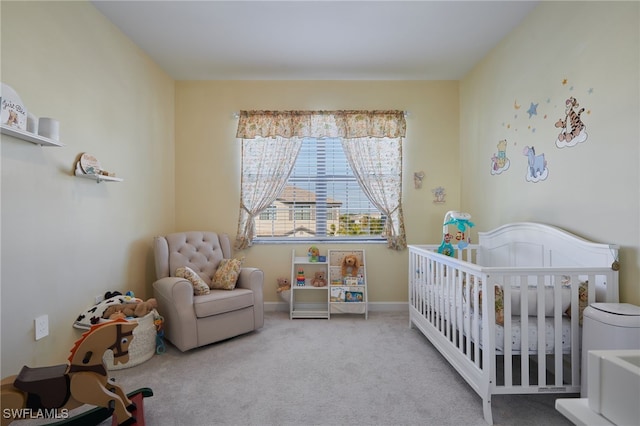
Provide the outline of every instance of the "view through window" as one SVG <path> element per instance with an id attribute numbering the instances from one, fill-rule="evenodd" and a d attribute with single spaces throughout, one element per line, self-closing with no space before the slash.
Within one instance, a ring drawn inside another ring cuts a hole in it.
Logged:
<path id="1" fill-rule="evenodd" d="M 385 218 L 377 208 L 373 206 L 362 190 L 348 163 L 339 138 L 304 138 L 295 165 L 284 189 L 274 202 L 256 218 L 256 240 L 280 238 L 325 239 L 371 239 L 380 240 L 384 228 Z"/>

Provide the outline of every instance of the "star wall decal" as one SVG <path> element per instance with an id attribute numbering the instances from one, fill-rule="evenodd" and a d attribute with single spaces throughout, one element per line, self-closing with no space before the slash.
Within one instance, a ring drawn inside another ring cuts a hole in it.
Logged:
<path id="1" fill-rule="evenodd" d="M 538 104 L 534 104 L 532 101 L 529 108 L 527 111 L 528 114 L 530 119 L 533 115 L 537 115 L 537 108 Z"/>
<path id="2" fill-rule="evenodd" d="M 566 85 L 568 82 L 568 81 L 566 78 L 562 80 L 562 85 Z"/>

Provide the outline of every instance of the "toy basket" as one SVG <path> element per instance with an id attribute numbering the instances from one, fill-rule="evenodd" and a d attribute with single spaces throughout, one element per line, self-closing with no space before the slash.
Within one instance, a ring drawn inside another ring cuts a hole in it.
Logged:
<path id="1" fill-rule="evenodd" d="M 288 304 L 289 302 L 290 304 L 290 294 L 291 290 L 289 288 L 288 290 L 284 290 L 278 293 L 281 299 Z"/>
<path id="2" fill-rule="evenodd" d="M 154 320 L 158 313 L 154 310 L 143 317 L 132 319 L 129 321 L 137 321 L 138 325 L 133 331 L 134 338 L 128 348 L 129 354 L 129 358 L 128 362 L 115 365 L 112 351 L 107 350 L 102 358 L 108 370 L 118 370 L 132 367 L 140 364 L 148 360 L 155 354 L 156 348 L 156 337 L 157 333 Z"/>

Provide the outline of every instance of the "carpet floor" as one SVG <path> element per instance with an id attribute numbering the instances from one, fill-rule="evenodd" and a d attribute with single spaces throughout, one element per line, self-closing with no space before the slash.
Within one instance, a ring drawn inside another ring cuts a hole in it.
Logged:
<path id="1" fill-rule="evenodd" d="M 266 312 L 264 329 L 184 353 L 169 344 L 165 353 L 135 367 L 109 372 L 127 392 L 143 387 L 151 387 L 155 396 L 145 399 L 145 421 L 149 426 L 264 425 L 485 425 L 480 398 L 418 330 L 409 328 L 407 312 L 371 312 L 367 321 L 363 316 L 333 315 L 330 320 L 312 319 L 290 320 L 287 312 Z M 491 398 L 495 425 L 571 425 L 553 406 L 558 395 L 541 394 L 537 395 L 499 395 Z"/>

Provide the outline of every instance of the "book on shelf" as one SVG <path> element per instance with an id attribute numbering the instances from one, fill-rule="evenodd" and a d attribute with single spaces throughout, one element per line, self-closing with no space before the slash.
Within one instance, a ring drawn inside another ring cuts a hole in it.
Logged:
<path id="1" fill-rule="evenodd" d="M 345 294 L 345 302 L 362 302 L 364 301 L 363 292 L 359 291 L 346 291 Z"/>
<path id="2" fill-rule="evenodd" d="M 331 288 L 330 293 L 330 301 L 333 302 L 345 302 L 345 290 L 342 288 Z"/>

